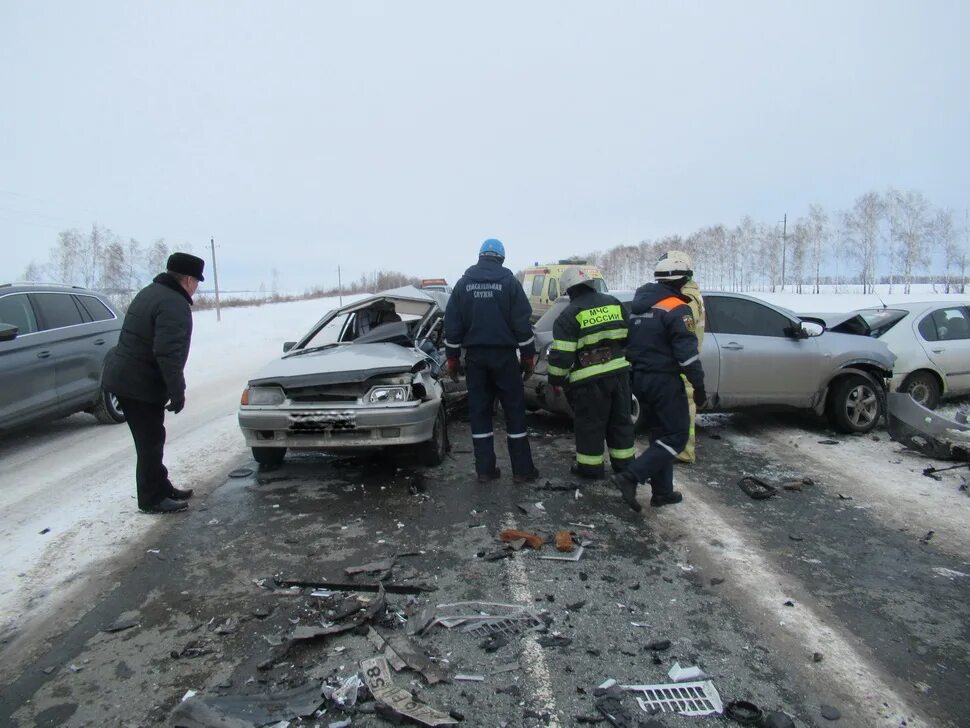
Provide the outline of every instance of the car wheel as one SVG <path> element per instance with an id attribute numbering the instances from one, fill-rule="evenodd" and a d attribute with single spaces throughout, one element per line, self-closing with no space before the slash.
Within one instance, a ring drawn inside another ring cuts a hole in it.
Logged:
<path id="1" fill-rule="evenodd" d="M 118 424 L 125 421 L 125 416 L 117 397 L 113 394 L 106 391 L 102 390 L 100 398 L 94 407 L 90 410 L 100 424 Z"/>
<path id="2" fill-rule="evenodd" d="M 283 462 L 287 448 L 277 447 L 252 447 L 252 452 L 254 460 L 261 465 L 266 465 L 270 466 L 279 465 Z"/>
<path id="3" fill-rule="evenodd" d="M 940 384 L 934 375 L 926 371 L 919 371 L 911 374 L 900 387 L 899 392 L 907 393 L 919 404 L 929 409 L 935 409 L 939 404 L 941 393 Z"/>
<path id="4" fill-rule="evenodd" d="M 850 375 L 839 378 L 831 389 L 829 400 L 829 413 L 833 426 L 846 433 L 866 433 L 871 431 L 878 423 L 883 411 L 884 397 L 876 384 L 859 375 Z"/>
<path id="5" fill-rule="evenodd" d="M 447 426 L 447 418 L 443 402 L 438 411 L 434 425 L 431 439 L 418 445 L 418 458 L 421 464 L 428 466 L 438 466 L 443 463 L 449 449 L 449 444 Z"/>

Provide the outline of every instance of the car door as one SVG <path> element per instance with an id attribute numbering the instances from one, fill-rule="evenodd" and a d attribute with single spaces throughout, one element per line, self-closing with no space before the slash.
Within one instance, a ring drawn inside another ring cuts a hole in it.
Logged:
<path id="1" fill-rule="evenodd" d="M 50 344 L 40 332 L 37 318 L 27 293 L 15 293 L 0 297 L 0 321 L 17 326 L 19 331 L 15 339 L 0 343 L 0 426 L 12 426 L 50 413 L 56 409 L 55 368 Z"/>
<path id="2" fill-rule="evenodd" d="M 707 325 L 704 348 L 716 346 L 719 362 L 718 403 L 724 408 L 771 404 L 807 407 L 820 387 L 822 367 L 816 340 L 812 338 L 795 338 L 791 333 L 799 323 L 772 307 L 749 298 L 705 294 Z"/>
<path id="3" fill-rule="evenodd" d="M 55 383 L 59 405 L 63 407 L 73 407 L 94 401 L 100 388 L 100 368 L 95 366 L 95 328 L 90 325 L 90 316 L 84 313 L 72 294 L 64 292 L 37 292 L 29 294 L 37 314 L 43 336 L 48 339 L 52 357 L 54 361 Z"/>
<path id="4" fill-rule="evenodd" d="M 970 391 L 970 314 L 966 306 L 942 306 L 926 314 L 918 323 L 918 330 L 920 343 L 927 355 L 943 374 L 945 378 L 948 392 L 954 395 Z"/>

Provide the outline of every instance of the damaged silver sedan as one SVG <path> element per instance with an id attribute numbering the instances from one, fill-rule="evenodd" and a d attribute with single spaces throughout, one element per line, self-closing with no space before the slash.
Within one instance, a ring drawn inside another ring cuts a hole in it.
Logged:
<path id="1" fill-rule="evenodd" d="M 250 380 L 242 395 L 238 416 L 240 428 L 258 464 L 280 464 L 288 449 L 311 449 L 340 452 L 412 447 L 423 465 L 440 465 L 448 451 L 447 422 L 444 389 L 441 380 L 443 314 L 448 294 L 408 286 L 379 293 L 327 313 L 300 341 L 284 343 L 284 355 L 266 366 Z"/>

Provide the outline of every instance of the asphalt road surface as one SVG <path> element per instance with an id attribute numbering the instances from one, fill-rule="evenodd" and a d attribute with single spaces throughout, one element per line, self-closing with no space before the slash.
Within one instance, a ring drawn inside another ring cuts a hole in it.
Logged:
<path id="1" fill-rule="evenodd" d="M 168 517 L 102 571 L 103 589 L 59 606 L 59 616 L 25 642 L 7 634 L 0 691 L 0 724 L 18 726 L 164 725 L 189 689 L 204 695 L 263 695 L 352 674 L 378 651 L 361 628 L 284 648 L 295 629 L 321 623 L 323 598 L 278 586 L 279 581 L 376 583 L 376 574 L 346 575 L 345 568 L 399 555 L 387 579 L 386 611 L 370 622 L 384 636 L 402 635 L 426 605 L 473 601 L 523 605 L 540 611 L 547 626 L 488 651 L 481 638 L 439 625 L 408 639 L 452 678 L 432 685 L 411 669 L 393 674 L 394 682 L 444 713 L 452 711 L 472 726 L 570 726 L 597 719 L 594 690 L 608 678 L 627 686 L 667 683 L 672 664 L 702 667 L 723 701 L 744 700 L 792 715 L 797 726 L 831 725 L 821 706 L 835 707 L 842 716 L 835 725 L 958 728 L 970 713 L 970 637 L 965 612 L 970 599 L 970 558 L 957 514 L 967 514 L 956 473 L 939 482 L 919 476 L 922 461 L 886 441 L 833 435 L 812 417 L 710 416 L 699 429 L 699 464 L 677 468 L 676 483 L 686 496 L 681 505 L 632 513 L 606 484 L 580 485 L 567 474 L 573 451 L 569 423 L 539 414 L 529 415 L 533 446 L 543 478 L 531 486 L 513 486 L 504 460 L 502 480 L 484 486 L 474 481 L 468 425 L 457 418 L 451 423 L 452 455 L 443 467 L 422 470 L 404 458 L 337 459 L 317 454 L 293 455 L 279 469 L 261 470 L 243 456 L 231 466 L 252 472 L 203 484 L 188 513 Z M 888 502 L 877 483 L 853 472 L 844 453 L 879 447 L 913 476 L 912 499 L 950 499 L 949 520 L 934 529 L 934 511 Z M 588 543 L 577 562 L 540 560 L 556 552 L 551 544 L 492 561 L 499 531 L 511 527 L 548 535 L 566 528 Z M 629 694 L 623 703 L 644 726 L 724 726 L 718 717 L 648 716 Z M 345 713 L 334 708 L 307 723 L 325 726 L 348 717 L 355 726 L 388 725 L 369 700 Z M 775 497 L 754 501 L 736 485 L 744 474 L 756 475 L 777 488 Z M 110 633 L 103 628 L 126 621 L 136 626 Z M 665 639 L 671 647 L 657 652 L 647 646 Z M 482 676 L 483 680 L 456 680 L 455 675 Z"/>

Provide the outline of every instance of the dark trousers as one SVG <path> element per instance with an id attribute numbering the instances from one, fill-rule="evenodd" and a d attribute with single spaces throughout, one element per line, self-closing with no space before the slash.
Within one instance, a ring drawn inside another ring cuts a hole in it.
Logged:
<path id="1" fill-rule="evenodd" d="M 574 424 L 577 472 L 588 477 L 602 477 L 604 472 L 604 439 L 608 447 L 612 467 L 615 472 L 622 472 L 634 459 L 634 428 L 631 418 L 631 395 L 630 374 L 627 369 L 619 372 L 567 387 L 567 397 L 574 414 Z"/>
<path id="2" fill-rule="evenodd" d="M 527 434 L 524 392 L 519 361 L 515 349 L 478 348 L 466 350 L 465 365 L 470 421 L 472 432 L 476 472 L 480 474 L 490 474 L 496 469 L 496 459 L 494 450 L 493 415 L 494 400 L 498 399 L 505 415 L 508 447 L 513 475 L 527 475 L 533 472 L 534 466 Z"/>
<path id="3" fill-rule="evenodd" d="M 152 507 L 170 495 L 174 488 L 168 478 L 168 472 L 163 463 L 163 455 L 166 433 L 164 426 L 164 403 L 152 403 L 126 398 L 118 397 L 121 406 L 134 441 L 137 456 L 136 475 L 137 498 L 139 508 Z"/>
<path id="4" fill-rule="evenodd" d="M 682 378 L 676 373 L 652 373 L 634 372 L 633 389 L 645 414 L 648 433 L 651 441 L 651 446 L 631 463 L 626 472 L 638 483 L 651 482 L 653 495 L 665 495 L 673 492 L 673 461 L 686 444 L 689 436 L 690 420 L 688 402 Z"/>

